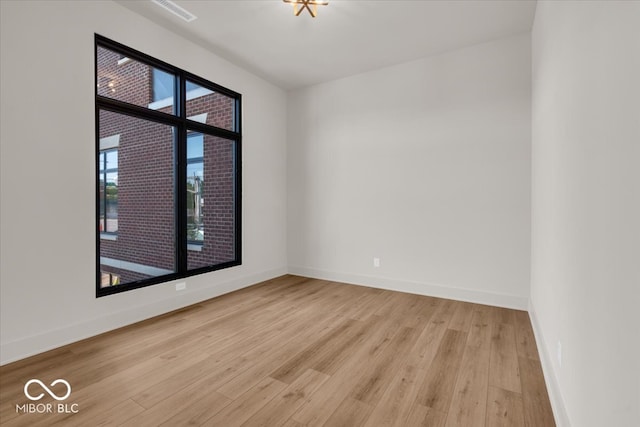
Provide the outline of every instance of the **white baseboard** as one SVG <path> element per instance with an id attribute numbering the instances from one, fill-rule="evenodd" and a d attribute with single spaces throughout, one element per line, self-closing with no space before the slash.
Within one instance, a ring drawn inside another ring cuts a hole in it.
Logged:
<path id="1" fill-rule="evenodd" d="M 541 361 L 542 368 L 549 397 L 557 427 L 569 427 L 571 426 L 559 386 L 559 383 L 551 362 L 552 353 L 550 353 L 543 336 L 538 321 L 533 304 L 530 299 L 528 309 Z"/>
<path id="2" fill-rule="evenodd" d="M 516 296 L 447 286 L 438 284 L 400 280 L 383 277 L 337 272 L 294 266 L 289 266 L 289 273 L 317 279 L 328 280 L 389 290 L 456 300 L 522 310 L 528 310 L 528 298 Z"/>
<path id="3" fill-rule="evenodd" d="M 286 274 L 288 269 L 283 267 L 244 276 L 191 291 L 184 291 L 174 297 L 161 300 L 148 304 L 132 307 L 100 317 L 59 329 L 1 344 L 0 349 L 0 366 L 19 360 L 78 341 L 150 318 L 228 293 L 267 280 Z"/>

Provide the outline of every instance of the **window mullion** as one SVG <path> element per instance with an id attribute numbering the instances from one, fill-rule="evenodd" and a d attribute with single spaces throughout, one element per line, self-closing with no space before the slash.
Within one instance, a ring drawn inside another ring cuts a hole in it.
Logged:
<path id="1" fill-rule="evenodd" d="M 176 159 L 177 157 L 175 176 L 176 187 L 175 194 L 176 199 L 175 202 L 176 207 L 175 218 L 176 224 L 175 228 L 176 232 L 176 263 L 177 261 L 176 269 L 181 274 L 185 274 L 187 270 L 187 213 L 186 204 L 187 200 L 186 191 L 187 150 L 186 143 L 187 138 L 186 119 L 186 82 L 182 73 L 178 73 L 174 90 L 174 99 L 178 100 L 175 107 L 177 116 L 181 119 L 176 134 Z"/>

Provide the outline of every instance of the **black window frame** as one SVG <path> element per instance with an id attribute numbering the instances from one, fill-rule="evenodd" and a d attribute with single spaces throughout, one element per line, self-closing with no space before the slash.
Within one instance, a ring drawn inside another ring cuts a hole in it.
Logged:
<path id="1" fill-rule="evenodd" d="M 176 127 L 175 160 L 174 164 L 175 224 L 175 272 L 129 283 L 101 288 L 101 269 L 100 256 L 101 234 L 99 225 L 100 217 L 100 170 L 95 170 L 96 242 L 96 297 L 100 297 L 181 279 L 205 273 L 242 265 L 242 160 L 241 94 L 134 49 L 95 33 L 94 36 L 95 143 L 95 153 L 94 166 L 98 167 L 100 156 L 100 111 L 109 111 Z M 187 132 L 196 132 L 233 141 L 235 145 L 234 179 L 234 237 L 235 259 L 227 262 L 188 270 L 187 209 L 187 175 Z M 98 47 L 105 48 L 147 65 L 176 75 L 176 83 L 174 91 L 174 113 L 170 114 L 98 95 Z M 186 94 L 187 80 L 201 86 L 221 94 L 234 100 L 233 131 L 191 120 L 186 117 Z"/>

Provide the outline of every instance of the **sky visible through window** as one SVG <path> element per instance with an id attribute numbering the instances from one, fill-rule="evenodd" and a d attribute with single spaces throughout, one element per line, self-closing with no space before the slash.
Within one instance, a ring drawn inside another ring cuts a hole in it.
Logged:
<path id="1" fill-rule="evenodd" d="M 153 101 L 157 101 L 173 97 L 174 89 L 174 85 L 176 80 L 174 75 L 163 71 L 154 67 L 153 72 Z M 187 92 L 199 88 L 199 86 L 189 81 L 186 81 L 186 88 Z"/>

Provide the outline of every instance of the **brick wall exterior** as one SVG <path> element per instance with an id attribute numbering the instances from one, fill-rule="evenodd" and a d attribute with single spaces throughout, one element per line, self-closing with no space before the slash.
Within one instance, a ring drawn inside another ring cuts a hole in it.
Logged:
<path id="1" fill-rule="evenodd" d="M 99 138 L 119 134 L 118 159 L 118 224 L 117 241 L 100 239 L 100 256 L 173 271 L 175 258 L 174 179 L 172 174 L 174 161 L 173 127 L 102 110 L 100 114 Z M 204 166 L 202 218 L 205 236 L 199 251 L 188 250 L 188 268 L 192 269 L 235 260 L 234 182 L 235 145 L 233 141 L 204 134 L 203 160 Z M 119 54 L 100 48 L 98 52 L 98 94 L 145 107 L 152 102 L 152 73 L 149 67 L 135 61 L 128 61 L 118 65 Z M 207 113 L 206 124 L 230 130 L 234 129 L 234 100 L 215 92 L 187 101 L 187 117 Z M 121 284 L 152 277 L 143 274 L 102 265 L 100 270 L 119 275 Z M 171 113 L 172 107 L 164 107 L 160 111 Z"/>

